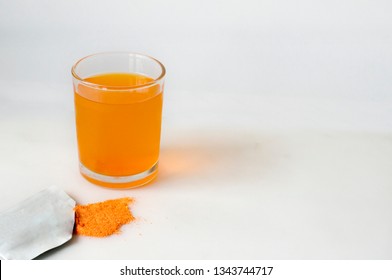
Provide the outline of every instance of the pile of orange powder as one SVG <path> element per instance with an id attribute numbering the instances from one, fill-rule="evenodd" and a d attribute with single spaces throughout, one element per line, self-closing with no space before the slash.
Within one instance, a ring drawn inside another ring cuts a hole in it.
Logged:
<path id="1" fill-rule="evenodd" d="M 102 202 L 84 205 L 78 205 L 74 208 L 75 212 L 75 228 L 74 230 L 76 234 L 95 237 L 105 237 L 119 232 L 122 225 L 129 223 L 135 219 L 127 205 L 134 201 L 132 198 L 126 197 L 118 199 L 104 201 Z"/>

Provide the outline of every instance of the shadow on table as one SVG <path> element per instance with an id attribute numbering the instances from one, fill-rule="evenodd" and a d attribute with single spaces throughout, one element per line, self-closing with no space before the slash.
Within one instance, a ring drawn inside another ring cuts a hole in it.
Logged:
<path id="1" fill-rule="evenodd" d="M 230 180 L 234 182 L 240 182 L 244 179 L 251 180 L 257 180 L 264 175 L 266 171 L 272 167 L 274 163 L 274 154 L 280 150 L 276 148 L 276 140 L 273 136 L 268 136 L 250 131 L 205 130 L 203 131 L 192 131 L 178 132 L 173 135 L 162 144 L 160 160 L 160 173 L 157 180 L 161 182 L 183 180 L 187 182 L 191 179 L 194 182 L 198 180 L 209 182 L 225 180 Z"/>

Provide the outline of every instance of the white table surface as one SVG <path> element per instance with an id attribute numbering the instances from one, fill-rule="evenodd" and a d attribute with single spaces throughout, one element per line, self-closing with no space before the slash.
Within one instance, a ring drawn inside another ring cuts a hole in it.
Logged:
<path id="1" fill-rule="evenodd" d="M 81 205 L 126 196 L 134 197 L 136 202 L 130 206 L 137 220 L 123 227 L 121 234 L 102 239 L 77 236 L 63 246 L 41 255 L 38 259 L 392 259 L 392 75 L 392 4 L 387 1 L 152 1 L 39 1 L 0 2 L 0 170 L 1 182 L 0 211 L 53 184 L 62 188 Z M 167 68 L 159 176 L 156 181 L 146 187 L 128 190 L 111 190 L 92 185 L 79 175 L 70 68 L 76 60 L 90 53 L 123 50 L 147 53 L 161 60 Z"/>

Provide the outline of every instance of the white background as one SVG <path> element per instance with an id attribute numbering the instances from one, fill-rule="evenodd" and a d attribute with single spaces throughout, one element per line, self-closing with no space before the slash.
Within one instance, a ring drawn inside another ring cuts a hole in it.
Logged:
<path id="1" fill-rule="evenodd" d="M 312 280 L 316 278 L 320 280 L 339 279 L 351 279 L 366 280 L 370 279 L 391 280 L 392 273 L 390 269 L 391 261 L 387 260 L 275 260 L 178 260 L 101 260 L 81 261 L 59 260 L 50 262 L 44 261 L 14 261 L 2 262 L 2 269 L 1 273 L 2 279 L 11 280 L 18 280 L 24 277 L 38 276 L 42 279 L 51 279 L 55 276 L 59 280 L 74 278 L 76 272 L 79 278 L 110 279 L 159 279 L 163 278 L 180 279 L 201 279 L 205 280 L 218 279 L 245 279 L 250 280 L 259 279 L 284 280 L 288 279 L 299 280 Z M 258 275 L 242 273 L 238 275 L 241 268 L 237 268 L 237 275 L 214 275 L 217 266 L 217 272 L 221 273 L 220 267 L 253 267 L 265 267 L 265 270 L 255 268 L 254 271 L 259 271 Z M 177 266 L 177 272 L 185 274 L 190 269 L 203 269 L 204 274 L 183 275 L 177 276 L 157 276 L 156 272 L 151 276 L 153 270 L 162 268 L 166 271 L 170 270 L 174 272 Z M 128 268 L 128 274 L 121 275 L 121 270 L 126 271 Z M 262 275 L 264 271 L 269 275 Z M 135 271 L 139 270 L 139 276 Z M 143 267 L 145 272 L 142 274 Z"/>
<path id="2" fill-rule="evenodd" d="M 52 184 L 60 186 L 81 204 L 132 195 L 137 201 L 130 207 L 138 221 L 122 228 L 122 234 L 103 239 L 76 236 L 68 243 L 39 257 L 43 259 L 392 259 L 392 3 L 388 1 L 309 1 L 248 1 L 128 1 L 122 0 L 100 1 L 0 0 L 0 211 Z M 167 69 L 163 123 L 160 174 L 155 182 L 143 188 L 122 191 L 99 188 L 85 181 L 79 174 L 76 142 L 70 67 L 82 56 L 102 51 L 130 51 L 148 54 L 162 61 Z"/>

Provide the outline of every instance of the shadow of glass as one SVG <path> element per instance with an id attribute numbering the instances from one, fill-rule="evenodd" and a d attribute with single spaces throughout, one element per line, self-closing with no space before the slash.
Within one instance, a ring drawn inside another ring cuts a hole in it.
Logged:
<path id="1" fill-rule="evenodd" d="M 256 180 L 262 176 L 265 170 L 269 168 L 273 161 L 273 155 L 276 151 L 275 146 L 276 141 L 269 136 L 267 137 L 257 133 L 249 131 L 207 131 L 198 131 L 175 133 L 162 144 L 160 160 L 160 173 L 157 180 L 161 182 L 169 181 L 196 180 L 211 181 L 229 179 L 235 182 L 240 182 L 246 175 L 247 180 L 254 178 Z"/>

